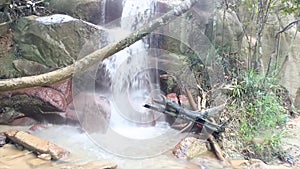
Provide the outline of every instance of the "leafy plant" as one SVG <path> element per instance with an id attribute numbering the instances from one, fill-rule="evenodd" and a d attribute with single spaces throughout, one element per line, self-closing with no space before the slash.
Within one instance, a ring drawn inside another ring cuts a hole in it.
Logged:
<path id="1" fill-rule="evenodd" d="M 281 5 L 279 9 L 284 13 L 282 14 L 287 14 L 285 15 L 291 14 L 295 14 L 299 13 L 300 9 L 300 0 L 281 0 Z"/>
<path id="2" fill-rule="evenodd" d="M 277 78 L 273 77 L 266 77 L 259 73 L 252 70 L 244 74 L 240 81 L 233 81 L 233 89 L 231 93 L 232 99 L 234 100 L 233 104 L 235 104 L 235 110 L 239 116 L 239 126 L 238 131 L 241 135 L 243 140 L 246 142 L 252 142 L 256 138 L 263 138 L 263 144 L 259 143 L 255 144 L 254 149 L 257 151 L 264 151 L 262 145 L 268 148 L 274 149 L 281 145 L 281 139 L 284 134 L 284 125 L 286 121 L 287 116 L 285 108 L 283 106 L 283 100 L 279 94 L 280 88 Z M 265 134 L 268 132 L 275 134 L 269 135 Z"/>

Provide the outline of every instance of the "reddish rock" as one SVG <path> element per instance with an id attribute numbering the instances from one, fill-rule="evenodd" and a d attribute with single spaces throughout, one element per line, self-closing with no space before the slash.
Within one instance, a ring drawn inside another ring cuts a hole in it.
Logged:
<path id="1" fill-rule="evenodd" d="M 188 98 L 184 95 L 179 95 L 179 99 L 182 106 L 188 109 L 192 109 L 191 108 Z"/>
<path id="2" fill-rule="evenodd" d="M 69 79 L 61 81 L 62 82 L 58 82 L 50 86 L 49 87 L 54 89 L 62 93 L 66 100 L 66 101 L 68 104 L 72 102 L 72 80 L 70 77 Z"/>
<path id="3" fill-rule="evenodd" d="M 69 155 L 69 152 L 58 146 L 52 143 L 37 137 L 25 132 L 16 130 L 10 130 L 6 132 L 5 133 L 5 134 L 9 139 L 18 144 L 21 145 L 26 148 L 37 153 L 38 154 L 50 154 L 52 159 L 55 160 L 65 157 Z"/>
<path id="4" fill-rule="evenodd" d="M 14 121 L 10 123 L 10 125 L 21 126 L 26 126 L 34 124 L 37 124 L 38 122 L 32 118 L 28 117 L 22 117 L 24 118 L 19 118 L 14 120 Z"/>
<path id="5" fill-rule="evenodd" d="M 67 106 L 67 103 L 65 98 L 63 94 L 57 90 L 46 87 L 32 87 L 34 88 L 29 88 L 16 90 L 8 92 L 2 92 L 0 97 L 3 98 L 9 99 L 10 97 L 18 95 L 27 95 L 31 97 L 37 98 L 43 101 L 54 109 L 53 111 L 57 110 L 55 111 L 65 111 Z"/>
<path id="6" fill-rule="evenodd" d="M 34 131 L 46 129 L 49 128 L 45 125 L 39 124 L 35 125 L 34 125 L 29 128 L 29 130 Z"/>
<path id="7" fill-rule="evenodd" d="M 167 93 L 167 97 L 166 95 L 167 99 L 168 99 L 178 104 L 179 104 L 178 99 L 179 98 L 181 105 L 186 108 L 190 108 L 190 105 L 188 99 L 185 95 L 179 95 L 178 97 L 176 93 L 169 93 L 168 95 Z"/>
<path id="8" fill-rule="evenodd" d="M 167 96 L 167 100 L 168 99 L 178 104 L 178 100 L 177 95 L 176 93 L 171 93 L 167 94 L 166 98 Z"/>

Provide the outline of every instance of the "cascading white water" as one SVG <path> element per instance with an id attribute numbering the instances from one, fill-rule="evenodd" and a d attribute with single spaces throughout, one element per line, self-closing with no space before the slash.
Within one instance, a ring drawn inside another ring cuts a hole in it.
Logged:
<path id="1" fill-rule="evenodd" d="M 150 101 L 151 92 L 158 90 L 158 84 L 153 83 L 151 79 L 155 78 L 152 72 L 148 72 L 151 70 L 144 69 L 154 62 L 148 63 L 148 59 L 151 58 L 147 50 L 149 45 L 141 40 L 140 40 L 129 47 L 119 52 L 112 57 L 104 61 L 106 67 L 110 73 L 112 81 L 112 95 L 111 99 L 112 107 L 112 114 L 110 122 L 110 126 L 113 130 L 122 135 L 130 138 L 141 139 L 145 139 L 151 137 L 155 137 L 163 133 L 169 129 L 165 123 L 160 123 L 153 127 L 148 127 L 154 124 L 154 116 L 152 112 L 142 107 L 142 105 Z M 137 0 L 125 0 L 123 3 L 123 12 L 120 22 L 121 27 L 109 29 L 111 41 L 115 41 L 127 35 L 149 21 L 155 12 L 156 0 L 147 0 L 143 1 Z"/>

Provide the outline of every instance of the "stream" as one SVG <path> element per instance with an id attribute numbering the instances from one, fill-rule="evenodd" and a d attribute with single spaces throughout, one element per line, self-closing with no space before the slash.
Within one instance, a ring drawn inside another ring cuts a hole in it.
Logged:
<path id="1" fill-rule="evenodd" d="M 64 158 L 63 161 L 58 161 L 57 164 L 65 163 L 66 162 L 74 164 L 84 164 L 88 162 L 95 161 L 106 161 L 113 162 L 117 164 L 119 169 L 140 169 L 147 168 L 162 169 L 166 168 L 175 169 L 181 169 L 185 168 L 190 169 L 194 169 L 193 167 L 197 168 L 195 164 L 182 160 L 176 158 L 168 151 L 162 154 L 152 157 L 137 159 L 128 158 L 114 155 L 105 151 L 91 140 L 89 136 L 81 131 L 79 128 L 70 126 L 61 126 L 54 125 L 48 127 L 50 128 L 32 132 L 33 136 L 34 135 L 52 142 L 70 151 L 70 155 L 68 158 Z M 0 158 L 0 163 L 4 163 L 0 168 L 18 168 L 18 166 L 23 169 L 27 169 L 34 168 L 27 162 L 36 158 L 31 154 L 29 158 L 27 154 L 27 157 L 19 158 L 14 158 L 10 161 L 2 161 L 5 159 L 2 155 Z M 202 159 L 205 163 L 201 163 L 201 166 L 212 169 L 219 168 L 223 168 L 221 163 L 212 157 L 211 153 L 207 152 L 207 154 L 204 154 Z M 51 163 L 35 168 L 47 168 L 52 167 L 56 165 L 55 163 Z M 13 127 L 7 126 L 0 126 L 1 131 L 5 131 Z M 28 127 L 15 127 L 15 129 L 25 130 L 24 131 L 28 130 Z M 161 143 L 159 148 L 168 148 L 167 144 Z M 10 157 L 6 152 L 6 158 Z M 16 148 L 11 148 L 12 152 Z M 143 151 L 148 151 L 146 147 Z M 126 151 L 135 151 L 129 149 Z"/>

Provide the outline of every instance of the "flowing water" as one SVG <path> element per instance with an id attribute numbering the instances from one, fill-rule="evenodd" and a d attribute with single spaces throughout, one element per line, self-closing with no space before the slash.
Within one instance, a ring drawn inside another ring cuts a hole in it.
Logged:
<path id="1" fill-rule="evenodd" d="M 152 80 L 156 78 L 154 73 L 147 69 L 151 63 L 147 60 L 152 57 L 147 50 L 149 46 L 144 40 L 140 40 L 129 47 L 119 52 L 110 58 L 105 60 L 104 63 L 109 73 L 110 78 L 112 82 L 112 91 L 109 95 L 112 105 L 112 114 L 110 124 L 111 129 L 124 136 L 136 139 L 141 139 L 159 135 L 165 131 L 163 130 L 168 130 L 168 126 L 162 123 L 159 124 L 155 127 L 142 127 L 145 126 L 152 126 L 155 119 L 153 113 L 142 107 L 146 103 L 150 101 L 153 96 L 150 92 L 159 90 L 159 85 Z M 156 4 L 155 0 L 135 1 L 137 0 L 127 0 L 123 2 L 123 7 L 122 18 L 114 22 L 120 22 L 120 27 L 109 28 L 110 35 L 109 36 L 111 41 L 116 41 L 150 21 L 155 11 Z M 155 65 L 152 65 L 155 69 Z"/>

